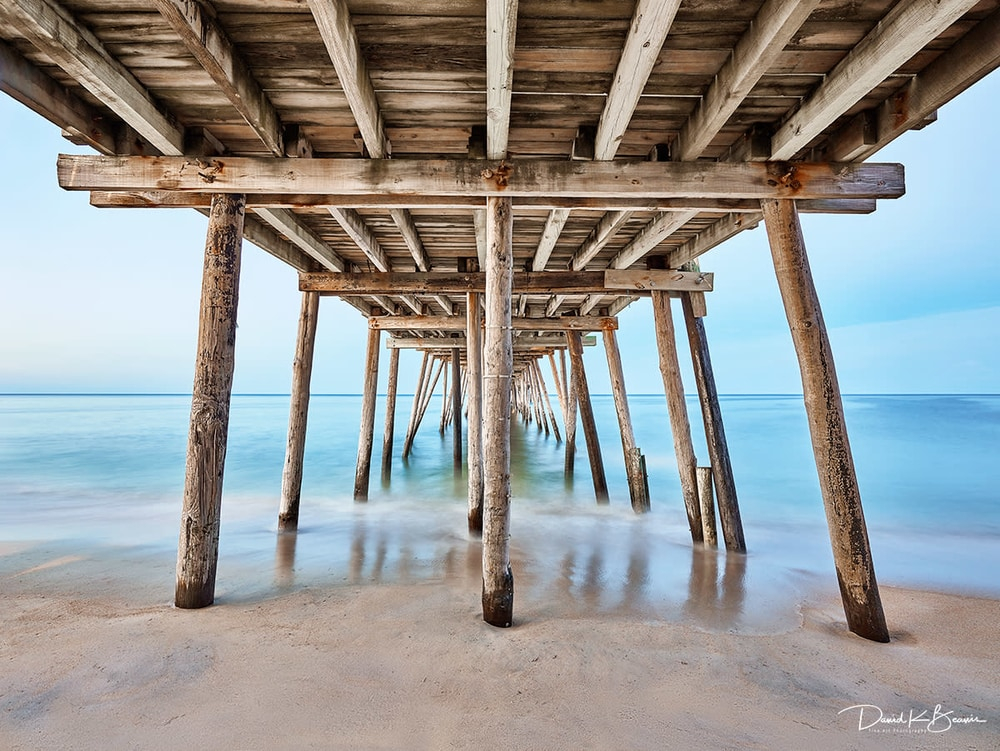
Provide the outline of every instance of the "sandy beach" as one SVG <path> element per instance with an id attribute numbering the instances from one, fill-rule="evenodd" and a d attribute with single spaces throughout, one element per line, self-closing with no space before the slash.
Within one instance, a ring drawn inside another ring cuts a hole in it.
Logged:
<path id="1" fill-rule="evenodd" d="M 484 749 L 990 749 L 1000 744 L 999 600 L 883 587 L 893 643 L 872 644 L 847 633 L 832 579 L 817 582 L 811 595 L 789 590 L 761 606 L 761 618 L 746 616 L 758 606 L 743 601 L 739 617 L 726 611 L 725 569 L 716 577 L 694 565 L 682 608 L 627 596 L 610 598 L 598 576 L 589 591 L 558 586 L 559 576 L 533 575 L 567 563 L 519 555 L 514 628 L 500 631 L 482 623 L 479 610 L 479 545 L 473 540 L 451 546 L 433 570 L 380 575 L 377 545 L 325 584 L 296 581 L 290 540 L 280 538 L 272 569 L 256 570 L 241 559 L 221 566 L 217 605 L 201 611 L 181 611 L 170 606 L 173 560 L 168 551 L 7 542 L 0 557 L 3 609 L 0 651 L 0 747 L 7 749 L 278 749 Z"/>

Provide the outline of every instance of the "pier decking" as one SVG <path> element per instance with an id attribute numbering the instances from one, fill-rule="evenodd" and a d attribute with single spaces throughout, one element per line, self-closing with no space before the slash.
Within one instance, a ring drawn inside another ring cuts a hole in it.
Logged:
<path id="1" fill-rule="evenodd" d="M 649 488 L 630 424 L 623 369 L 616 345 L 617 314 L 630 304 L 651 304 L 684 504 L 694 545 L 715 539 L 704 500 L 714 494 L 726 551 L 736 556 L 746 549 L 704 324 L 714 277 L 698 263 L 712 248 L 763 221 L 802 373 L 803 391 L 848 626 L 864 638 L 888 641 L 830 346 L 809 268 L 798 212 L 865 213 L 904 193 L 903 166 L 866 161 L 899 135 L 934 121 L 937 109 L 1000 65 L 1000 3 L 995 0 L 704 0 L 457 0 L 411 3 L 373 0 L 0 0 L 0 88 L 98 154 L 59 157 L 58 180 L 67 189 L 88 191 L 97 207 L 193 208 L 209 215 L 176 600 L 184 608 L 213 602 L 242 238 L 297 269 L 303 298 L 278 525 L 289 534 L 297 527 L 313 345 L 321 295 L 337 295 L 358 309 L 370 328 L 354 497 L 365 500 L 375 441 L 374 401 L 380 349 L 387 343 L 393 410 L 400 348 L 421 349 L 425 357 L 404 445 L 411 442 L 438 378 L 451 378 L 442 424 L 454 422 L 456 463 L 469 462 L 469 531 L 483 536 L 483 613 L 488 623 L 513 623 L 513 574 L 509 566 L 509 422 L 515 409 L 557 429 L 544 372 L 550 369 L 565 427 L 567 471 L 573 467 L 578 411 L 599 502 L 608 500 L 582 357 L 586 334 L 603 337 L 615 396 L 632 507 L 642 513 L 660 494 Z M 672 309 L 677 299 L 688 334 L 713 473 L 699 482 L 678 362 Z M 391 457 L 391 418 L 383 435 L 383 457 Z M 462 454 L 462 413 L 467 410 L 468 456 Z M 391 459 L 382 458 L 382 476 L 391 477 Z"/>

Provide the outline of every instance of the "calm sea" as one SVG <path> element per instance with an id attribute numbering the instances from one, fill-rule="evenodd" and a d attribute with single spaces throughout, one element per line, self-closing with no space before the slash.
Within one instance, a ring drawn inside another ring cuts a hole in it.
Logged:
<path id="1" fill-rule="evenodd" d="M 0 541 L 37 544 L 96 545 L 169 552 L 176 546 L 190 398 L 185 396 L 0 396 Z M 879 580 L 887 584 L 1000 596 L 1000 396 L 850 396 L 844 400 Z M 581 430 L 574 477 L 563 474 L 563 445 L 534 426 L 516 422 L 513 431 L 513 540 L 519 559 L 557 561 L 563 573 L 535 571 L 534 576 L 582 588 L 596 584 L 599 596 L 619 596 L 616 583 L 679 589 L 689 587 L 703 561 L 690 551 L 663 396 L 632 396 L 630 400 L 637 441 L 646 457 L 654 512 L 637 518 L 629 508 L 617 422 L 610 396 L 595 397 L 595 410 L 612 499 L 610 507 L 596 507 Z M 399 397 L 393 476 L 387 487 L 379 479 L 383 403 L 379 403 L 370 503 L 352 503 L 360 397 L 316 395 L 311 403 L 301 518 L 294 569 L 299 582 L 321 582 L 325 577 L 434 575 L 456 551 L 466 551 L 465 478 L 453 473 L 451 433 L 439 434 L 440 398 L 430 408 L 408 462 L 399 459 L 411 398 Z M 801 396 L 728 396 L 722 404 L 749 551 L 740 585 L 765 591 L 776 582 L 816 576 L 834 586 L 830 551 Z M 288 412 L 288 396 L 234 396 L 226 467 L 220 583 L 228 564 L 267 570 L 263 590 L 273 585 L 269 572 L 276 569 L 276 518 Z M 700 427 L 696 402 L 689 403 L 696 442 Z M 707 464 L 704 446 L 697 446 L 700 461 Z"/>

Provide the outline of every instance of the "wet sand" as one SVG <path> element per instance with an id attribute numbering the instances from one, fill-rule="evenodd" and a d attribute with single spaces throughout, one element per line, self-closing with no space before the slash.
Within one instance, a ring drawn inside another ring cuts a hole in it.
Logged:
<path id="1" fill-rule="evenodd" d="M 223 552 L 217 605 L 197 612 L 172 608 L 173 552 L 165 547 L 131 548 L 63 543 L 6 543 L 0 549 L 0 749 L 216 748 L 221 749 L 495 749 L 982 749 L 1000 746 L 1000 604 L 998 600 L 882 587 L 893 643 L 871 644 L 846 632 L 833 579 L 760 568 L 754 559 L 688 550 L 689 566 L 679 573 L 643 556 L 626 557 L 619 570 L 577 547 L 515 549 L 515 627 L 501 631 L 482 623 L 479 610 L 479 545 L 456 534 L 427 554 L 405 548 L 370 524 L 350 536 L 349 553 L 323 567 L 311 560 L 310 536 L 276 536 L 267 557 Z"/>

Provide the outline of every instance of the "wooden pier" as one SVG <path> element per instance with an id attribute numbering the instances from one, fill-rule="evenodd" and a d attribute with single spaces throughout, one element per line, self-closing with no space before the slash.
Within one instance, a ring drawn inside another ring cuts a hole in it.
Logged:
<path id="1" fill-rule="evenodd" d="M 903 166 L 865 161 L 901 134 L 934 121 L 937 109 L 1000 65 L 1000 0 L 828 0 L 574 2 L 499 0 L 403 3 L 356 0 L 138 0 L 111 4 L 90 0 L 5 0 L 0 6 L 0 88 L 97 153 L 58 157 L 58 182 L 102 207 L 195 208 L 209 217 L 176 592 L 178 607 L 203 607 L 214 599 L 242 237 L 297 270 L 302 296 L 284 473 L 275 479 L 280 531 L 292 536 L 309 502 L 301 496 L 311 371 L 322 296 L 337 296 L 356 308 L 369 325 L 354 500 L 368 500 L 375 437 L 378 368 L 389 369 L 388 406 L 382 436 L 381 479 L 390 485 L 401 351 L 422 359 L 401 454 L 407 458 L 438 384 L 445 384 L 440 429 L 452 431 L 455 467 L 468 472 L 468 527 L 483 546 L 483 618 L 498 627 L 517 621 L 510 559 L 510 422 L 520 416 L 565 444 L 565 472 L 575 469 L 579 418 L 597 503 L 628 502 L 637 513 L 668 503 L 685 509 L 693 545 L 717 545 L 716 509 L 727 556 L 739 556 L 755 544 L 745 538 L 708 344 L 713 276 L 697 264 L 714 247 L 763 221 L 802 374 L 804 399 L 848 626 L 866 639 L 888 641 L 833 360 L 798 218 L 800 212 L 865 213 L 904 192 Z M 631 425 L 624 364 L 617 349 L 618 314 L 631 304 L 651 305 L 665 396 L 663 433 L 675 448 L 680 483 L 676 488 L 651 487 Z M 609 494 L 585 367 L 585 345 L 599 337 L 606 350 L 630 498 Z M 685 393 L 698 394 L 708 457 L 696 457 Z M 679 308 L 696 382 L 683 384 L 675 313 Z"/>

